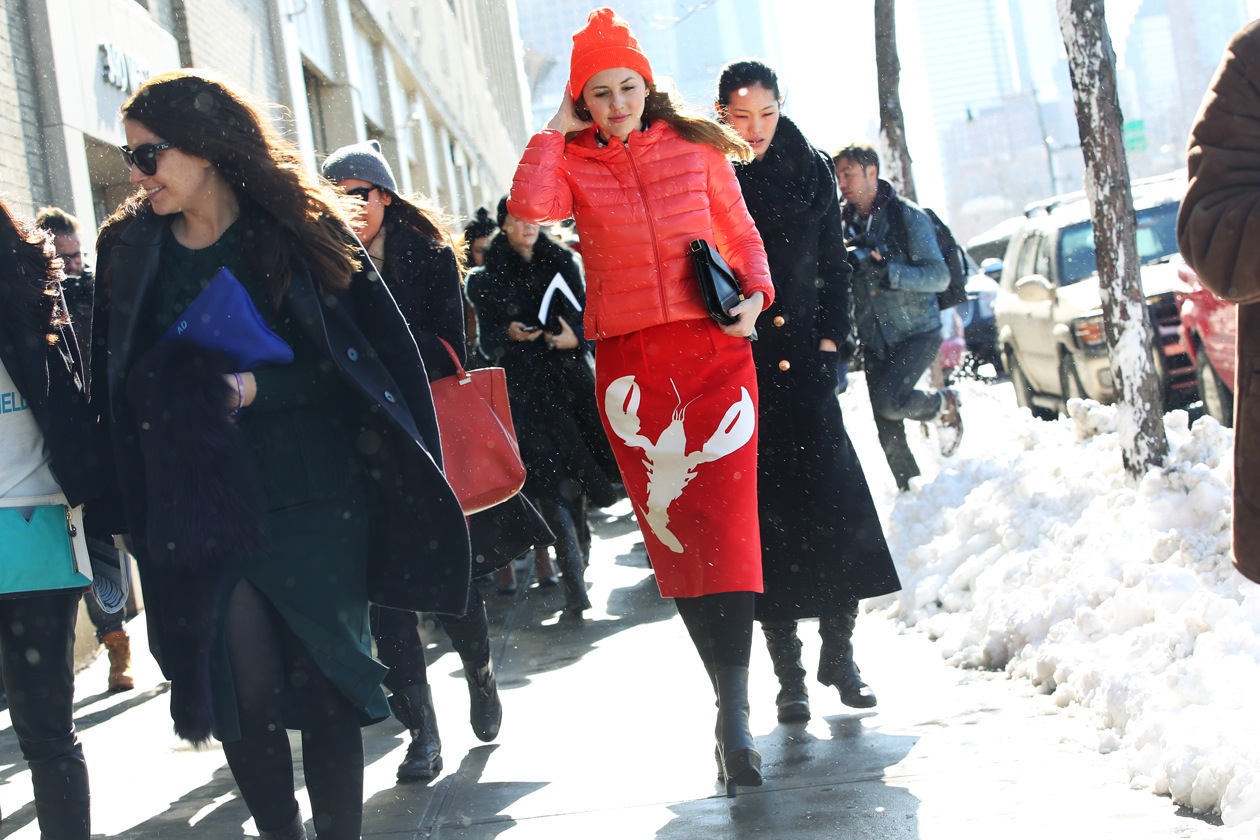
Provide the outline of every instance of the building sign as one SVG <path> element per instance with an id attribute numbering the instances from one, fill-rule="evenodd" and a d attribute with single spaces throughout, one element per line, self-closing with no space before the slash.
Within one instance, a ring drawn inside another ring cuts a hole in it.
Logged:
<path id="1" fill-rule="evenodd" d="M 148 67 L 134 56 L 109 43 L 101 43 L 99 47 L 102 78 L 110 85 L 125 93 L 129 94 L 137 90 L 152 74 Z"/>

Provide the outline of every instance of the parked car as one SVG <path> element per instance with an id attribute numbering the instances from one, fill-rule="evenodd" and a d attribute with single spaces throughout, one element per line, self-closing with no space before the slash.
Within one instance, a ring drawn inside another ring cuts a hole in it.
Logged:
<path id="1" fill-rule="evenodd" d="M 970 261 L 971 274 L 967 282 L 968 301 L 962 313 L 968 350 L 978 363 L 991 363 L 1000 371 L 1001 364 L 993 306 L 997 296 L 1004 256 L 1012 234 L 1022 226 L 1023 217 L 1003 222 L 968 241 L 965 250 Z"/>
<path id="2" fill-rule="evenodd" d="M 1236 305 L 1218 297 L 1201 284 L 1197 275 L 1190 266 L 1183 264 L 1177 272 L 1184 285 L 1175 294 L 1181 321 L 1179 329 L 1184 344 L 1195 367 L 1198 389 L 1205 411 L 1225 426 L 1232 426 L 1235 378 Z"/>
<path id="3" fill-rule="evenodd" d="M 1012 236 L 1004 261 L 995 310 L 999 346 L 1003 362 L 1015 388 L 1017 401 L 1041 417 L 1052 418 L 1073 397 L 1087 397 L 1103 403 L 1115 402 L 1116 391 L 1108 354 L 1098 280 L 1093 228 L 1085 195 L 1079 193 L 1029 205 L 1024 222 Z M 1178 286 L 1177 271 L 1181 261 L 1177 251 L 1175 220 L 1185 183 L 1184 176 L 1141 180 L 1133 183 L 1140 276 L 1155 332 L 1153 360 L 1164 385 L 1166 407 L 1184 406 L 1198 398 L 1194 367 L 1178 329 L 1180 321 L 1174 293 Z"/>

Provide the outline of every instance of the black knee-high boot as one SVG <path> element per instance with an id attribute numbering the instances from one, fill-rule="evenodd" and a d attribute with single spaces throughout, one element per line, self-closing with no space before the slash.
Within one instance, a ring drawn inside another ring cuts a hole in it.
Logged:
<path id="1" fill-rule="evenodd" d="M 728 797 L 735 797 L 737 786 L 758 786 L 762 784 L 760 753 L 754 747 L 749 727 L 748 667 L 719 666 L 715 674 L 718 694 L 717 742 L 723 778 Z"/>
<path id="2" fill-rule="evenodd" d="M 397 771 L 397 781 L 406 782 L 432 779 L 439 775 L 443 767 L 441 752 L 441 742 L 432 701 L 431 688 L 426 684 L 414 684 L 389 697 L 389 703 L 394 714 L 409 729 L 411 740 L 404 758 Z"/>
<path id="3" fill-rule="evenodd" d="M 580 545 L 576 522 L 570 509 L 563 505 L 553 505 L 547 519 L 557 538 L 555 544 L 556 560 L 561 572 L 565 595 L 565 614 L 573 618 L 580 618 L 583 612 L 591 608 L 584 577 L 585 566 Z"/>
<path id="4" fill-rule="evenodd" d="M 844 705 L 856 708 L 870 708 L 877 704 L 875 693 L 862 679 L 853 655 L 852 637 L 857 617 L 857 601 L 851 601 L 836 612 L 820 616 L 820 633 L 822 645 L 818 675 L 819 683 L 837 688 Z"/>
<path id="5" fill-rule="evenodd" d="M 781 621 L 762 621 L 762 628 L 775 673 L 780 683 L 780 690 L 776 699 L 778 722 L 805 722 L 811 718 L 805 681 L 806 672 L 801 662 L 802 644 L 798 637 L 796 620 Z"/>
<path id="6" fill-rule="evenodd" d="M 295 814 L 289 825 L 277 830 L 260 830 L 260 840 L 307 840 L 308 836 L 306 832 L 300 808 Z"/>

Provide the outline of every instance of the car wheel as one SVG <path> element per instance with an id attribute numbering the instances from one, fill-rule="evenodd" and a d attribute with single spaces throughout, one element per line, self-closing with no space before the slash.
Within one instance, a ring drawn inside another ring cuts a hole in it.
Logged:
<path id="1" fill-rule="evenodd" d="M 1212 366 L 1205 350 L 1200 343 L 1198 350 L 1196 364 L 1196 375 L 1199 392 L 1206 412 L 1226 427 L 1231 427 L 1233 419 L 1233 394 Z"/>
<path id="2" fill-rule="evenodd" d="M 1043 420 L 1051 420 L 1056 419 L 1054 413 L 1033 403 L 1033 390 L 1019 365 L 1013 350 L 1007 349 L 1006 354 L 1006 364 L 1014 391 L 1017 404 L 1021 407 L 1028 408 L 1034 417 Z"/>
<path id="3" fill-rule="evenodd" d="M 1072 398 L 1082 399 L 1086 397 L 1072 356 L 1066 352 L 1061 354 L 1059 366 L 1060 393 L 1062 397 L 1062 413 L 1067 416 L 1067 403 Z"/>

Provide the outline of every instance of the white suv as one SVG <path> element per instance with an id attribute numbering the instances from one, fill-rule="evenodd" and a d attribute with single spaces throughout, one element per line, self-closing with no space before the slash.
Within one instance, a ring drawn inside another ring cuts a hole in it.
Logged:
<path id="1" fill-rule="evenodd" d="M 1023 225 L 1012 237 L 1004 259 L 998 295 L 994 305 L 1000 355 L 1015 388 L 1016 400 L 1042 418 L 1053 418 L 1070 397 L 1088 397 L 1107 404 L 1114 401 L 1116 393 L 1107 351 L 1094 246 L 1094 232 L 1083 193 L 1029 205 Z M 1173 292 L 1178 287 L 1177 268 L 1176 216 L 1185 185 L 1184 175 L 1133 182 L 1141 281 L 1155 332 L 1154 362 L 1164 382 L 1166 408 L 1184 406 L 1197 399 L 1194 366 L 1178 333 L 1179 315 Z"/>

